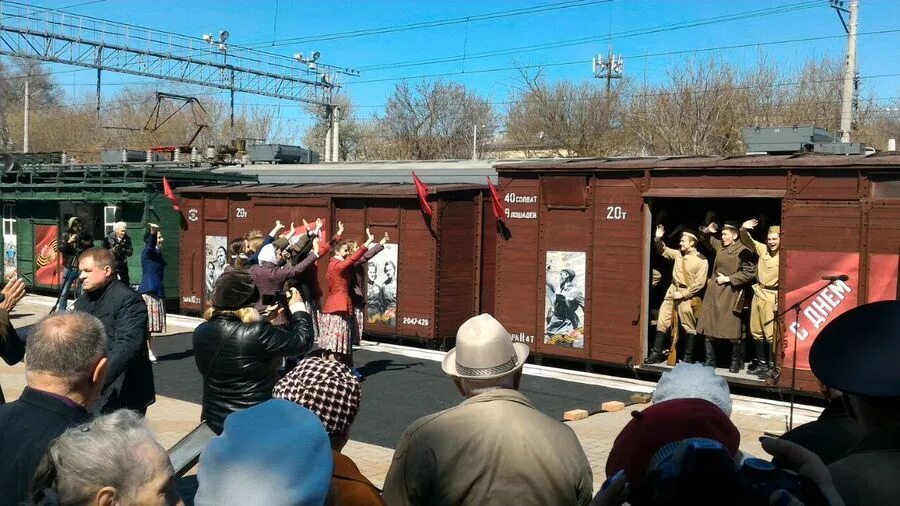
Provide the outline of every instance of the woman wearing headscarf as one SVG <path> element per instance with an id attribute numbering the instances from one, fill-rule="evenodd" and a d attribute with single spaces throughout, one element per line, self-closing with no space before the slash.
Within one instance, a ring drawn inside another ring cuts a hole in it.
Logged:
<path id="1" fill-rule="evenodd" d="M 217 281 L 210 300 L 212 305 L 205 313 L 206 322 L 197 327 L 193 334 L 193 348 L 198 369 L 203 376 L 203 390 L 202 417 L 215 433 L 221 433 L 225 418 L 231 413 L 245 409 L 270 399 L 277 380 L 277 372 L 283 358 L 306 354 L 313 344 L 311 319 L 305 308 L 301 295 L 295 288 L 291 290 L 286 327 L 278 327 L 261 318 L 255 307 L 261 296 L 249 273 L 241 270 L 232 270 L 223 274 Z"/>
<path id="2" fill-rule="evenodd" d="M 249 273 L 263 297 L 274 294 L 278 291 L 283 290 L 285 284 L 288 280 L 295 279 L 308 269 L 314 265 L 319 256 L 318 247 L 318 239 L 313 239 L 313 251 L 298 264 L 288 267 L 284 265 L 283 251 L 289 244 L 285 238 L 278 238 L 272 243 L 262 247 L 258 256 L 259 263 L 250 267 Z M 273 325 L 279 326 L 287 324 L 287 320 L 283 314 L 277 313 L 272 319 Z M 256 307 L 259 312 L 267 309 L 261 298 Z"/>
<path id="3" fill-rule="evenodd" d="M 144 238 L 145 246 L 141 254 L 142 279 L 138 289 L 147 307 L 148 313 L 148 324 L 150 333 L 166 333 L 166 321 L 164 277 L 166 262 L 161 253 L 161 249 L 164 239 L 157 224 L 149 223 L 149 229 Z M 149 346 L 148 339 L 148 351 L 151 362 L 156 362 L 156 358 Z"/>

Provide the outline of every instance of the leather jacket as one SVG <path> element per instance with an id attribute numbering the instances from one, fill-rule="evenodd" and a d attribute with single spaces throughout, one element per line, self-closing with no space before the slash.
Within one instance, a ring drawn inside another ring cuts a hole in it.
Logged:
<path id="1" fill-rule="evenodd" d="M 221 433 L 225 419 L 231 413 L 245 409 L 270 399 L 282 357 L 301 355 L 307 353 L 313 345 L 313 329 L 310 315 L 302 310 L 292 314 L 286 327 L 279 328 L 264 320 L 245 324 L 231 314 L 216 315 L 196 328 L 193 334 L 193 346 L 196 363 L 200 373 L 204 375 L 203 388 L 202 418 L 217 434 Z M 221 344 L 218 356 L 213 358 Z"/>

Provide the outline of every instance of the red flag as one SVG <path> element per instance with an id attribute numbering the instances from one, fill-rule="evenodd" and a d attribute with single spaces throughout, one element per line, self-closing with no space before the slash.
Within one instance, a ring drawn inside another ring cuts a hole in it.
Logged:
<path id="1" fill-rule="evenodd" d="M 176 197 L 166 177 L 164 176 L 162 181 L 163 185 L 164 195 L 166 198 L 172 202 L 172 206 L 175 211 L 180 212 L 180 207 Z"/>
<path id="2" fill-rule="evenodd" d="M 497 189 L 493 184 L 489 176 L 487 178 L 488 186 L 490 191 L 493 208 L 493 212 L 497 219 L 502 219 L 505 215 L 505 208 L 500 197 L 500 195 Z"/>
<path id="3" fill-rule="evenodd" d="M 412 172 L 413 181 L 414 181 L 419 199 L 420 205 L 422 212 L 429 216 L 433 215 L 432 214 L 432 210 L 430 205 L 427 200 L 428 190 L 427 186 Z"/>

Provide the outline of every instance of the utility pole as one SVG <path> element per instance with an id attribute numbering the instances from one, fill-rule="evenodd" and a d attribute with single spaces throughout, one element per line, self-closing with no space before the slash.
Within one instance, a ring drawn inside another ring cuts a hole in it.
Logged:
<path id="1" fill-rule="evenodd" d="M 610 46 L 607 57 L 605 59 L 600 55 L 596 55 L 593 60 L 593 72 L 595 78 L 606 80 L 606 88 L 607 96 L 611 91 L 611 81 L 614 79 L 619 79 L 623 77 L 624 65 L 624 57 L 614 55 Z"/>
<path id="2" fill-rule="evenodd" d="M 325 108 L 325 121 L 327 127 L 325 137 L 325 144 L 323 156 L 323 161 L 326 162 L 330 161 L 331 151 L 331 143 L 333 131 L 332 115 L 333 107 L 329 106 Z"/>
<path id="3" fill-rule="evenodd" d="M 29 94 L 29 79 L 27 76 L 25 80 L 24 103 L 24 124 L 23 147 L 23 152 L 28 153 L 29 151 Z"/>
<path id="4" fill-rule="evenodd" d="M 472 160 L 478 160 L 477 149 L 477 124 L 474 125 L 473 136 L 473 143 Z"/>
<path id="5" fill-rule="evenodd" d="M 858 78 L 856 70 L 856 45 L 858 18 L 858 10 L 859 4 L 858 0 L 850 0 L 849 10 L 843 8 L 843 0 L 832 0 L 832 6 L 836 11 L 848 34 L 847 52 L 843 80 L 840 132 L 841 136 L 840 141 L 844 143 L 849 143 L 851 130 L 856 116 L 858 104 Z M 849 25 L 844 22 L 842 13 L 846 11 L 849 15 Z"/>
<path id="6" fill-rule="evenodd" d="M 333 131 L 334 137 L 332 141 L 332 153 L 331 160 L 335 162 L 341 161 L 340 160 L 339 141 L 340 137 L 340 129 L 339 125 L 340 119 L 340 107 L 333 107 L 333 112 L 332 116 L 333 120 Z"/>

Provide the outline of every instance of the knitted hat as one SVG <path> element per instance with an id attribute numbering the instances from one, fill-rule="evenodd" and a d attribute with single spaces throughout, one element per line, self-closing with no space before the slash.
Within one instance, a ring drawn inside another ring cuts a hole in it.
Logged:
<path id="1" fill-rule="evenodd" d="M 632 411 L 632 418 L 617 437 L 609 454 L 605 470 L 608 477 L 623 469 L 632 487 L 640 486 L 644 479 L 650 462 L 659 449 L 670 443 L 690 438 L 707 438 L 721 443 L 732 457 L 738 452 L 740 440 L 740 432 L 720 408 L 709 402 L 701 399 L 678 399 L 654 404 L 642 411 Z"/>
<path id="2" fill-rule="evenodd" d="M 217 309 L 232 310 L 253 305 L 259 300 L 260 294 L 248 271 L 237 269 L 222 272 L 215 282 L 210 301 L 211 305 Z"/>
<path id="3" fill-rule="evenodd" d="M 680 362 L 669 372 L 662 375 L 653 394 L 652 398 L 654 403 L 659 403 L 676 399 L 703 399 L 717 405 L 729 418 L 732 413 L 732 402 L 728 385 L 725 379 L 715 373 L 714 369 L 698 363 L 694 364 Z"/>
<path id="4" fill-rule="evenodd" d="M 273 391 L 273 397 L 290 401 L 305 407 L 318 415 L 331 438 L 346 436 L 359 411 L 361 395 L 360 382 L 346 365 L 336 361 L 314 356 L 301 360 L 298 365 L 276 384 Z"/>
<path id="5" fill-rule="evenodd" d="M 197 492 L 195 498 L 195 505 L 251 505 L 262 504 L 274 506 L 320 506 L 324 504 L 329 491 L 333 469 L 332 451 L 329 439 L 318 418 L 308 409 L 283 400 L 273 399 L 248 409 L 231 414 L 225 421 L 223 434 L 210 441 L 200 456 Z"/>

